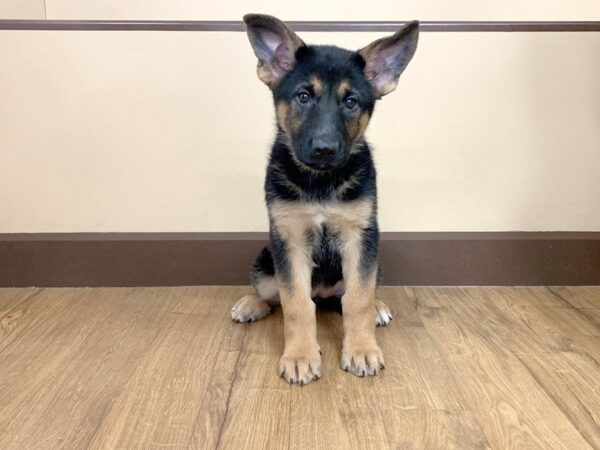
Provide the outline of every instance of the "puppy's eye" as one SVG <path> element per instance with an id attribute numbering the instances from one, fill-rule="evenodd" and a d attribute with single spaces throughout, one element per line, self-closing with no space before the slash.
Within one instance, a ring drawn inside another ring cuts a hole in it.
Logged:
<path id="1" fill-rule="evenodd" d="M 356 98 L 352 97 L 348 97 L 345 101 L 345 107 L 351 110 L 354 109 L 358 105 L 358 101 Z"/>
<path id="2" fill-rule="evenodd" d="M 304 104 L 308 103 L 310 99 L 310 95 L 306 92 L 301 92 L 297 94 L 297 98 L 298 102 Z"/>

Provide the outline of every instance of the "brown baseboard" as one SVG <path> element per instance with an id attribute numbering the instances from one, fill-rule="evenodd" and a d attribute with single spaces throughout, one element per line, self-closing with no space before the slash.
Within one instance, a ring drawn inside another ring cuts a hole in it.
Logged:
<path id="1" fill-rule="evenodd" d="M 51 233 L 47 234 L 0 234 L 0 287 L 47 286 L 162 286 L 187 285 L 248 285 L 249 267 L 267 239 L 266 233 Z M 600 232 L 506 232 L 424 233 L 382 233 L 380 260 L 384 285 L 600 285 Z"/>

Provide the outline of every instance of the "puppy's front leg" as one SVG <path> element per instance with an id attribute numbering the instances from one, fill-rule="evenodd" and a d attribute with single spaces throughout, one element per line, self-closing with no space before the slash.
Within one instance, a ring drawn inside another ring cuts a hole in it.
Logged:
<path id="1" fill-rule="evenodd" d="M 340 235 L 342 249 L 342 268 L 346 290 L 342 300 L 342 305 L 344 329 L 344 336 L 341 365 L 344 370 L 350 371 L 358 376 L 375 375 L 384 367 L 383 355 L 376 341 L 375 334 L 375 323 L 373 319 L 375 312 L 375 293 L 377 281 L 377 264 L 375 258 L 376 250 L 363 245 L 363 240 L 370 233 L 377 233 L 377 230 L 364 230 L 354 227 L 349 227 L 342 230 Z"/>
<path id="2" fill-rule="evenodd" d="M 311 298 L 311 285 L 312 261 L 303 230 L 293 230 L 286 234 L 286 240 L 280 242 L 281 249 L 286 261 L 280 261 L 278 273 L 279 291 L 284 318 L 284 333 L 285 343 L 284 352 L 280 360 L 279 369 L 280 376 L 284 377 L 289 383 L 306 384 L 321 377 L 321 358 L 317 338 L 315 310 L 315 305 Z"/>

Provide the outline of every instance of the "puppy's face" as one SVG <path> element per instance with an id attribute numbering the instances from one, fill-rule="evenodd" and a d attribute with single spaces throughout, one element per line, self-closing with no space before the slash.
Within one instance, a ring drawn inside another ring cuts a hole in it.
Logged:
<path id="1" fill-rule="evenodd" d="M 330 170 L 342 166 L 348 159 L 355 143 L 361 138 L 366 128 L 373 109 L 375 99 L 370 85 L 365 78 L 362 71 L 363 62 L 356 53 L 332 47 L 301 47 L 296 53 L 296 66 L 280 82 L 273 86 L 278 125 L 287 137 L 295 158 L 302 164 L 314 170 Z"/>
<path id="2" fill-rule="evenodd" d="M 414 54 L 418 37 L 418 22 L 410 22 L 394 35 L 377 41 L 356 52 L 330 46 L 308 46 L 282 22 L 270 16 L 260 15 L 248 15 L 243 18 L 247 25 L 248 36 L 258 59 L 258 77 L 272 89 L 275 103 L 278 125 L 296 161 L 307 170 L 322 171 L 332 170 L 342 166 L 347 162 L 357 143 L 361 140 L 373 111 L 375 100 L 395 89 L 398 78 Z"/>

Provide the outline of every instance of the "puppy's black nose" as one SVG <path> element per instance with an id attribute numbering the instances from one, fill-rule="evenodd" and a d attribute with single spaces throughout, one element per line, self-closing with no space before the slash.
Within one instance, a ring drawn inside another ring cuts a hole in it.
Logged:
<path id="1" fill-rule="evenodd" d="M 318 147 L 314 148 L 313 153 L 316 159 L 325 162 L 331 161 L 334 157 L 336 153 L 336 150 L 331 146 L 327 146 L 329 147 L 321 146 L 323 147 Z"/>

